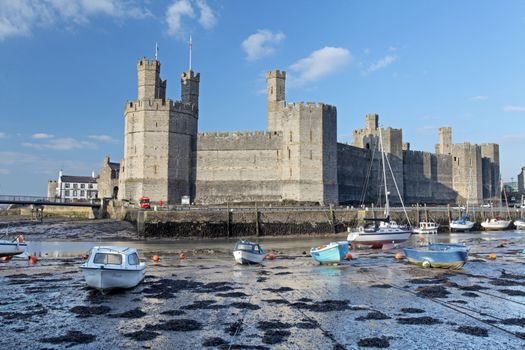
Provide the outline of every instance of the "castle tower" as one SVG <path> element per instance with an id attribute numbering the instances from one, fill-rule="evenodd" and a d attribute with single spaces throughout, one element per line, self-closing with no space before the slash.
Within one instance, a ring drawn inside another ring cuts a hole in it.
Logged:
<path id="1" fill-rule="evenodd" d="M 190 103 L 198 107 L 199 95 L 200 73 L 195 74 L 191 69 L 181 74 L 181 98 L 183 103 Z"/>
<path id="2" fill-rule="evenodd" d="M 366 129 L 371 131 L 379 129 L 378 128 L 378 121 L 379 117 L 378 114 L 367 114 L 365 117 L 365 125 Z"/>
<path id="3" fill-rule="evenodd" d="M 181 196 L 190 195 L 192 165 L 192 151 L 195 147 L 196 141 L 198 110 L 198 94 L 199 74 L 194 74 L 191 70 L 182 74 L 182 101 L 175 102 L 166 98 L 166 82 L 160 79 L 160 62 L 156 60 L 141 59 L 137 64 L 138 80 L 138 95 L 137 100 L 126 103 L 124 115 L 125 119 L 124 158 L 121 164 L 118 195 L 120 199 L 125 199 L 137 202 L 141 196 L 147 196 L 154 202 L 161 200 L 165 203 L 180 203 Z"/>
<path id="4" fill-rule="evenodd" d="M 439 128 L 439 144 L 436 145 L 436 153 L 438 154 L 449 155 L 452 153 L 452 128 L 450 127 L 441 127 L 443 128 Z"/>
<path id="5" fill-rule="evenodd" d="M 160 78 L 160 62 L 157 60 L 150 61 L 145 58 L 138 61 L 137 65 L 138 85 L 138 100 L 151 99 L 165 99 L 166 89 L 166 81 Z"/>
<path id="6" fill-rule="evenodd" d="M 277 70 L 266 72 L 267 90 L 268 112 L 268 131 L 282 131 L 282 113 L 285 103 L 285 88 L 286 72 Z"/>

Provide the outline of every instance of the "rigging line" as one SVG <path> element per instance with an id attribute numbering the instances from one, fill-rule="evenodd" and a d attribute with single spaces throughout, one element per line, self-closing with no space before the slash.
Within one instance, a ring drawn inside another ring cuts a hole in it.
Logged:
<path id="1" fill-rule="evenodd" d="M 373 163 L 375 155 L 376 148 L 374 146 L 372 149 L 372 154 L 369 166 L 367 172 L 365 180 L 365 182 L 360 201 L 360 204 L 363 205 L 365 201 L 366 197 L 366 193 L 368 188 L 368 184 L 370 179 L 370 175 L 372 171 Z"/>
<path id="2" fill-rule="evenodd" d="M 467 316 L 485 324 L 489 326 L 500 330 L 511 335 L 516 337 L 520 339 L 525 339 L 524 337 L 518 334 L 512 332 L 504 328 L 490 323 L 485 320 L 469 314 L 463 311 L 457 309 L 446 303 L 430 298 L 422 297 L 416 293 L 412 291 L 406 290 L 399 286 L 391 284 L 392 287 L 398 290 L 406 292 L 414 295 L 420 298 L 429 300 L 430 301 L 457 312 L 463 315 Z M 481 315 L 480 313 L 474 310 L 466 309 L 470 311 Z M 496 317 L 489 315 L 489 317 L 496 318 Z"/>

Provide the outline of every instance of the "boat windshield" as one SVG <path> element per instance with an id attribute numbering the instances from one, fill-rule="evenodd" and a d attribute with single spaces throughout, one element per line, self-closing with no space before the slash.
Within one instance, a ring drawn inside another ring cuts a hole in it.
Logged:
<path id="1" fill-rule="evenodd" d="M 120 254 L 104 253 L 96 253 L 94 259 L 93 258 L 93 263 L 98 264 L 104 264 L 121 265 L 122 263 L 122 257 Z"/>
<path id="2" fill-rule="evenodd" d="M 237 243 L 236 248 L 236 250 L 251 251 L 257 252 L 257 253 L 261 251 L 258 244 L 241 243 Z"/>
<path id="3" fill-rule="evenodd" d="M 133 253 L 128 256 L 128 264 L 131 265 L 139 265 L 140 262 L 137 253 Z"/>

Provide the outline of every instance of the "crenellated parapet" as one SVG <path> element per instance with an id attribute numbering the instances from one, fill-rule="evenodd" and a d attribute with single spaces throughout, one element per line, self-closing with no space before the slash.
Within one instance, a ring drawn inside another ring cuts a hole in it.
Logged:
<path id="1" fill-rule="evenodd" d="M 167 100 L 163 99 L 147 99 L 145 100 L 128 101 L 125 106 L 125 114 L 132 112 L 142 111 L 147 110 L 153 110 L 175 112 L 181 112 L 185 114 L 189 114 L 198 115 L 198 107 L 193 104 L 180 101 Z"/>

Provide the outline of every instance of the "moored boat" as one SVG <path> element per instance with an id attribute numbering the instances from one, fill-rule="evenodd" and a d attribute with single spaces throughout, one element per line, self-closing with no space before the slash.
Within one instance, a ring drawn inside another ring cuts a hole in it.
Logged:
<path id="1" fill-rule="evenodd" d="M 516 220 L 515 219 L 514 224 L 517 230 L 525 230 L 525 218 L 521 218 L 523 219 Z"/>
<path id="2" fill-rule="evenodd" d="M 314 260 L 322 264 L 338 264 L 344 258 L 348 251 L 348 242 L 332 242 L 328 244 L 314 248 L 311 247 L 310 254 Z"/>
<path id="3" fill-rule="evenodd" d="M 463 216 L 458 219 L 451 222 L 450 223 L 450 227 L 452 230 L 461 232 L 463 231 L 467 231 L 471 230 L 474 226 L 475 222 L 470 221 L 468 216 Z"/>
<path id="4" fill-rule="evenodd" d="M 0 257 L 9 257 L 17 255 L 24 253 L 27 247 L 27 244 L 24 239 L 23 235 L 18 235 L 15 239 L 11 240 L 7 239 L 0 239 Z"/>
<path id="5" fill-rule="evenodd" d="M 91 249 L 87 262 L 80 266 L 86 282 L 90 287 L 103 291 L 114 289 L 125 289 L 134 287 L 140 283 L 144 279 L 146 268 L 146 263 L 140 261 L 137 250 L 133 248 L 116 246 L 98 246 Z"/>
<path id="6" fill-rule="evenodd" d="M 423 266 L 424 267 L 430 267 L 454 269 L 460 269 L 467 262 L 469 249 L 466 245 L 458 244 L 434 243 L 416 248 L 405 248 L 404 251 L 409 263 Z"/>
<path id="7" fill-rule="evenodd" d="M 438 224 L 434 222 L 429 222 L 425 221 L 419 223 L 419 227 L 413 229 L 414 234 L 415 233 L 422 234 L 437 234 L 438 232 L 439 224 Z"/>
<path id="8" fill-rule="evenodd" d="M 380 221 L 379 224 L 371 225 L 365 227 L 361 226 L 349 233 L 347 239 L 352 245 L 359 246 L 370 246 L 374 248 L 380 248 L 385 244 L 393 244 L 405 242 L 410 236 L 412 232 L 408 226 L 400 225 L 393 221 L 387 219 L 384 221 Z"/>
<path id="9" fill-rule="evenodd" d="M 260 245 L 254 242 L 239 240 L 236 244 L 233 253 L 236 262 L 240 264 L 261 264 L 264 258 L 264 251 Z"/>
<path id="10" fill-rule="evenodd" d="M 499 218 L 494 218 L 490 219 L 487 219 L 481 223 L 481 226 L 486 230 L 504 230 L 508 228 L 510 226 L 511 222 L 510 220 L 506 220 Z"/>

